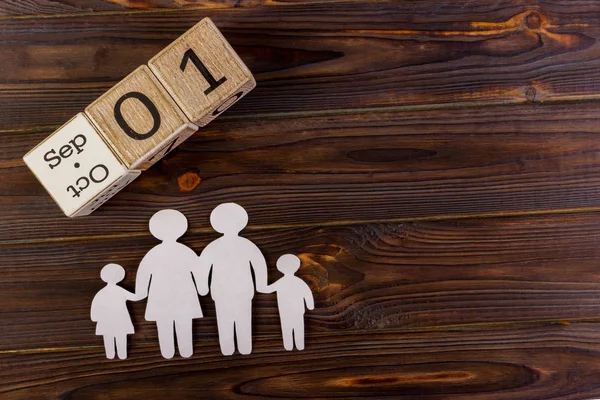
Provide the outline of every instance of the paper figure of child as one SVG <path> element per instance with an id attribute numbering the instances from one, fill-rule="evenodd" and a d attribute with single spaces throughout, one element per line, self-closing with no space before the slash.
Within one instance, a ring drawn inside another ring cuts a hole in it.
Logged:
<path id="1" fill-rule="evenodd" d="M 198 274 L 197 269 L 198 257 L 193 250 L 177 241 L 187 230 L 188 226 L 187 219 L 181 212 L 174 210 L 163 210 L 154 214 L 150 220 L 149 229 L 153 236 L 162 241 L 148 252 L 141 262 L 137 272 L 136 281 L 136 294 L 141 298 L 148 297 L 145 317 L 146 321 L 155 321 L 157 325 L 159 343 L 161 353 L 164 358 L 173 358 L 175 351 L 175 334 L 181 357 L 190 357 L 193 353 L 192 320 L 203 316 L 197 290 L 194 281 L 199 282 L 201 278 Z"/>
<path id="2" fill-rule="evenodd" d="M 282 278 L 267 287 L 267 293 L 277 292 L 277 296 L 284 346 L 286 350 L 291 351 L 294 347 L 294 342 L 298 350 L 304 350 L 304 324 L 305 304 L 309 311 L 314 309 L 314 301 L 312 293 L 309 286 L 300 278 L 294 275 L 301 265 L 301 260 L 296 256 L 291 254 L 287 254 L 280 257 L 277 262 L 277 269 L 285 275 Z"/>
<path id="3" fill-rule="evenodd" d="M 117 354 L 120 359 L 127 359 L 127 334 L 134 334 L 134 329 L 126 304 L 126 300 L 134 301 L 139 299 L 136 295 L 117 285 L 118 282 L 122 281 L 125 275 L 124 269 L 119 264 L 108 264 L 101 269 L 101 279 L 108 284 L 96 294 L 92 302 L 91 309 L 91 320 L 97 322 L 96 331 L 96 335 L 102 335 L 104 338 L 104 344 L 107 358 L 112 360 L 115 356 L 115 343 Z"/>

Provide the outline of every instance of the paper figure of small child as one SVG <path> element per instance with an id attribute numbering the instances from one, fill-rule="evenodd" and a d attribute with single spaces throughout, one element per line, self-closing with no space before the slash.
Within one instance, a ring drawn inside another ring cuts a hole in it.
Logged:
<path id="1" fill-rule="evenodd" d="M 267 287 L 266 293 L 277 292 L 277 296 L 284 346 L 286 350 L 291 351 L 294 347 L 294 342 L 298 350 L 304 350 L 304 324 L 305 304 L 309 311 L 314 309 L 314 301 L 312 293 L 309 286 L 300 278 L 294 275 L 301 265 L 301 260 L 296 256 L 291 254 L 287 254 L 280 257 L 276 264 L 278 270 L 284 274 L 282 278 Z"/>
<path id="2" fill-rule="evenodd" d="M 96 335 L 102 335 L 104 338 L 104 343 L 107 359 L 114 359 L 115 355 L 115 343 L 117 354 L 120 359 L 127 359 L 127 334 L 134 334 L 134 329 L 126 304 L 128 300 L 134 301 L 139 300 L 138 296 L 117 285 L 117 283 L 123 280 L 125 273 L 124 268 L 117 264 L 108 264 L 103 267 L 101 271 L 101 279 L 108 284 L 96 294 L 92 302 L 91 309 L 91 320 L 97 322 L 96 331 Z"/>

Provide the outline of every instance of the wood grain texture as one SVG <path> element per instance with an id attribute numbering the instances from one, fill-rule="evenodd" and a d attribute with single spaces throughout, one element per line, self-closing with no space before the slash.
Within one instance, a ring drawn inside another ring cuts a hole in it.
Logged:
<path id="1" fill-rule="evenodd" d="M 287 5 L 284 12 L 278 7 L 254 7 L 229 10 L 190 10 L 109 15 L 86 15 L 70 17 L 10 19 L 0 21 L 0 52 L 13 55 L 0 60 L 3 75 L 0 85 L 0 130 L 62 124 L 204 17 L 211 17 L 256 77 L 259 87 L 226 114 L 242 117 L 319 112 L 370 107 L 437 107 L 445 105 L 481 105 L 598 98 L 600 75 L 598 48 L 600 4 L 592 0 L 574 2 L 533 0 L 467 1 L 442 0 L 436 1 L 409 0 L 398 2 L 360 2 Z"/>
<path id="2" fill-rule="evenodd" d="M 346 227 L 278 229 L 249 232 L 246 236 L 258 245 L 267 256 L 270 283 L 281 277 L 274 263 L 281 254 L 297 254 L 304 261 L 298 275 L 311 285 L 317 307 L 306 315 L 307 332 L 325 334 L 358 331 L 429 329 L 458 326 L 512 325 L 600 319 L 600 274 L 597 263 L 600 253 L 600 217 L 594 213 L 568 216 L 465 220 L 457 221 L 359 225 Z M 100 345 L 101 339 L 94 336 L 95 324 L 89 320 L 89 306 L 94 294 L 104 286 L 98 275 L 104 264 L 113 262 L 123 265 L 127 272 L 123 287 L 133 290 L 137 266 L 147 251 L 158 243 L 147 233 L 142 237 L 86 240 L 80 239 L 55 243 L 2 246 L 0 260 L 4 273 L 0 277 L 0 302 L 5 323 L 0 332 L 0 349 L 8 350 Z M 254 300 L 254 337 L 279 336 L 280 328 L 275 296 L 257 294 Z M 194 338 L 199 342 L 217 339 L 214 303 L 205 296 L 201 300 L 205 318 L 195 322 Z M 145 302 L 133 303 L 130 308 L 136 326 L 135 343 L 153 343 L 157 341 L 155 324 L 143 320 Z M 198 252 L 218 236 L 212 232 L 192 232 L 184 237 L 183 242 Z M 35 329 L 27 328 L 35 322 Z"/>
<path id="3" fill-rule="evenodd" d="M 110 12 L 144 10 L 155 10 L 193 8 L 233 8 L 257 6 L 264 4 L 264 0 L 88 0 L 84 1 L 70 0 L 3 0 L 0 4 L 0 17 L 33 16 L 60 14 L 74 14 L 98 12 Z M 280 0 L 267 2 L 271 4 L 286 3 Z"/>
<path id="4" fill-rule="evenodd" d="M 369 112 L 343 115 L 254 120 L 218 120 L 200 131 L 92 215 L 84 224 L 66 220 L 19 159 L 22 153 L 44 137 L 45 133 L 13 133 L 0 135 L 0 147 L 3 151 L 0 208 L 5 226 L 0 232 L 0 240 L 32 240 L 54 237 L 56 228 L 66 236 L 97 235 L 125 235 L 144 232 L 150 214 L 168 206 L 182 210 L 197 229 L 209 229 L 208 218 L 210 211 L 221 202 L 234 201 L 249 209 L 251 227 L 333 224 L 361 221 L 432 219 L 478 215 L 532 212 L 572 209 L 597 209 L 600 205 L 598 119 L 600 108 L 596 103 L 402 112 Z M 31 216 L 27 224 L 22 223 L 21 216 L 26 212 Z"/>
<path id="5" fill-rule="evenodd" d="M 289 399 L 318 398 L 521 400 L 600 398 L 600 267 L 600 200 L 598 127 L 600 3 L 590 0 L 553 0 L 258 1 L 138 0 L 134 1 L 8 0 L 0 3 L 0 111 L 0 399 Z M 299 275 L 313 287 L 317 309 L 307 315 L 307 346 L 304 352 L 283 351 L 274 296 L 258 295 L 254 302 L 255 341 L 252 356 L 223 357 L 218 349 L 213 302 L 201 298 L 206 317 L 194 325 L 195 356 L 163 361 L 159 354 L 155 327 L 142 320 L 144 303 L 131 305 L 136 331 L 127 361 L 107 361 L 88 315 L 91 298 L 103 286 L 98 273 L 106 262 L 119 262 L 129 272 L 123 286 L 132 290 L 138 261 L 156 242 L 147 231 L 148 218 L 162 208 L 177 208 L 189 217 L 191 229 L 182 241 L 198 251 L 215 237 L 207 222 L 213 206 L 225 201 L 238 201 L 251 213 L 247 235 L 264 250 L 270 267 L 270 283 L 280 276 L 273 266 L 279 254 L 297 253 L 305 263 Z M 22 163 L 21 155 L 200 20 L 210 16 L 256 76 L 258 89 L 145 173 L 92 216 L 73 222 L 64 217 Z"/>
<path id="6" fill-rule="evenodd" d="M 145 170 L 161 159 L 164 153 L 175 147 L 196 132 L 197 126 L 191 123 L 153 74 L 145 64 L 137 69 L 84 109 L 85 113 L 128 169 L 139 170 Z"/>
<path id="7" fill-rule="evenodd" d="M 600 372 L 600 337 L 596 324 L 579 324 L 571 326 L 552 326 L 506 330 L 496 328 L 479 331 L 393 333 L 377 332 L 328 336 L 312 335 L 307 338 L 307 350 L 300 352 L 281 352 L 279 339 L 259 340 L 251 357 L 236 356 L 225 358 L 219 354 L 216 343 L 204 342 L 196 346 L 196 354 L 190 359 L 163 360 L 159 355 L 157 346 L 134 346 L 127 361 L 107 361 L 96 347 L 41 353 L 0 355 L 0 364 L 5 367 L 0 375 L 0 393 L 3 399 L 14 400 L 39 398 L 82 399 L 132 399 L 141 395 L 148 400 L 169 398 L 188 399 L 206 398 L 213 399 L 328 399 L 333 398 L 356 399 L 417 399 L 498 400 L 591 399 L 600 396 L 597 377 Z"/>

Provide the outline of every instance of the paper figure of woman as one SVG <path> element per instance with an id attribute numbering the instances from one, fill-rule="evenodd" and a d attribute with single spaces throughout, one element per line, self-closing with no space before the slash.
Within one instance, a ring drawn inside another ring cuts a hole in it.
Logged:
<path id="1" fill-rule="evenodd" d="M 180 212 L 173 210 L 163 210 L 154 214 L 150 221 L 150 231 L 152 235 L 163 242 L 149 251 L 140 263 L 136 278 L 136 294 L 142 298 L 148 297 L 145 320 L 156 322 L 161 353 L 165 358 L 173 358 L 175 351 L 175 334 L 180 355 L 184 357 L 190 357 L 193 353 L 192 326 L 192 320 L 203 316 L 193 276 L 198 257 L 194 251 L 177 241 L 186 231 L 188 226 L 186 217 Z"/>

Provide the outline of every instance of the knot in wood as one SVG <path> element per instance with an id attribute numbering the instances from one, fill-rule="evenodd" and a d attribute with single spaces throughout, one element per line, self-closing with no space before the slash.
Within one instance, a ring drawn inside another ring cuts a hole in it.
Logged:
<path id="1" fill-rule="evenodd" d="M 529 86 L 526 90 L 525 94 L 526 96 L 527 101 L 531 102 L 535 102 L 536 100 L 536 96 L 537 92 L 535 88 L 533 86 Z"/>
<path id="2" fill-rule="evenodd" d="M 177 178 L 178 185 L 181 191 L 186 192 L 190 192 L 196 188 L 201 182 L 201 180 L 197 173 L 192 171 L 190 171 L 185 173 Z"/>
<path id="3" fill-rule="evenodd" d="M 532 30 L 539 30 L 542 25 L 543 19 L 544 19 L 542 15 L 541 16 L 539 12 L 535 11 L 534 11 L 527 15 L 525 19 L 525 23 L 528 28 Z"/>

